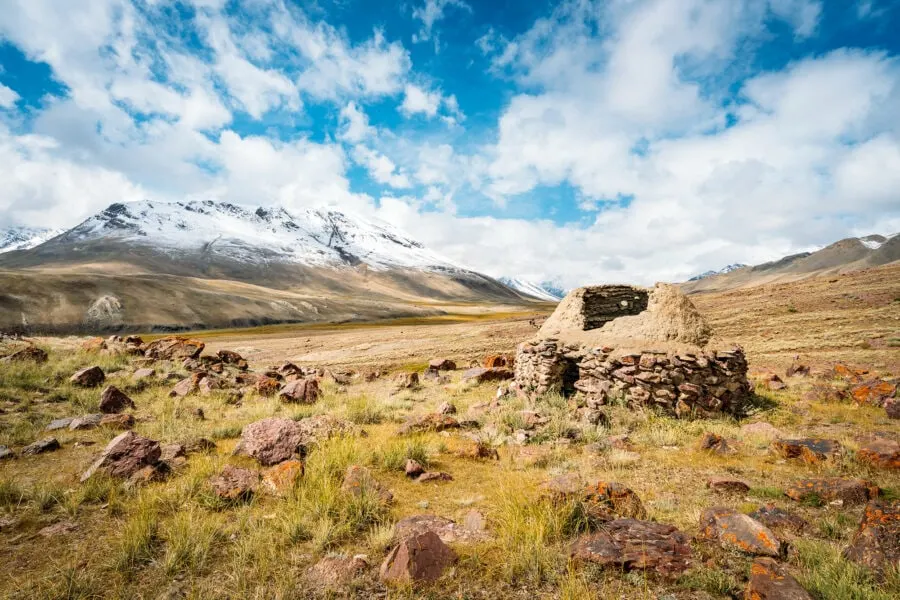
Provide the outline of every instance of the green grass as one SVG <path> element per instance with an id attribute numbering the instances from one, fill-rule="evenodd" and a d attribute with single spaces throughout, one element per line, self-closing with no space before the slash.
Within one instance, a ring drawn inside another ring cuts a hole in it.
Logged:
<path id="1" fill-rule="evenodd" d="M 841 558 L 839 548 L 825 542 L 802 539 L 796 541 L 797 560 L 802 570 L 796 575 L 801 584 L 818 600 L 892 600 L 900 595 L 900 580 L 892 578 L 886 586 L 880 587 L 873 573 L 863 567 Z"/>
<path id="2" fill-rule="evenodd" d="M 394 440 L 388 443 L 383 449 L 373 452 L 370 459 L 370 465 L 388 471 L 404 471 L 408 458 L 416 461 L 426 468 L 430 465 L 428 447 L 419 436 L 400 440 Z"/>

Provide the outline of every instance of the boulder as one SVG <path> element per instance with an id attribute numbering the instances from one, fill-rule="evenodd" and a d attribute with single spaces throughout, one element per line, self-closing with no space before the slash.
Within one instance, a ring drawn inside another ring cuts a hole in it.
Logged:
<path id="1" fill-rule="evenodd" d="M 873 379 L 859 384 L 851 388 L 850 393 L 854 401 L 860 404 L 864 404 L 876 406 L 883 406 L 886 400 L 893 397 L 897 391 L 897 385 L 889 382 L 877 379 Z"/>
<path id="2" fill-rule="evenodd" d="M 102 427 L 107 427 L 113 429 L 127 430 L 132 428 L 135 424 L 135 420 L 133 416 L 129 414 L 111 414 L 107 415 L 103 415 L 99 424 Z"/>
<path id="3" fill-rule="evenodd" d="M 69 381 L 74 385 L 81 387 L 97 387 L 105 381 L 105 375 L 102 369 L 98 366 L 93 366 L 82 369 L 78 371 L 70 377 Z"/>
<path id="4" fill-rule="evenodd" d="M 82 430 L 88 430 L 93 429 L 100 425 L 103 415 L 101 414 L 88 414 L 77 417 L 73 419 L 68 428 L 73 431 Z"/>
<path id="5" fill-rule="evenodd" d="M 353 557 L 339 556 L 328 556 L 321 559 L 307 571 L 307 578 L 320 587 L 329 588 L 344 588 L 367 569 L 369 564 L 364 555 L 357 555 Z"/>
<path id="6" fill-rule="evenodd" d="M 673 526 L 659 523 L 626 518 L 611 521 L 605 524 L 602 530 L 595 533 L 582 535 L 573 543 L 571 553 L 575 561 L 592 563 L 627 571 L 636 569 L 656 572 L 663 577 L 674 577 L 686 571 L 691 566 L 691 550 L 688 536 Z"/>
<path id="7" fill-rule="evenodd" d="M 135 409 L 135 405 L 132 399 L 114 386 L 107 386 L 101 393 L 99 408 L 101 413 L 108 414 L 120 413 L 127 408 Z"/>
<path id="8" fill-rule="evenodd" d="M 849 505 L 863 504 L 879 496 L 880 491 L 877 486 L 868 481 L 860 479 L 847 479 L 834 477 L 832 478 L 802 479 L 794 483 L 786 490 L 785 494 L 792 499 L 799 502 L 808 501 L 816 498 L 826 502 L 839 501 Z"/>
<path id="9" fill-rule="evenodd" d="M 345 493 L 357 496 L 361 496 L 365 494 L 371 494 L 378 497 L 383 502 L 388 503 L 393 500 L 393 494 L 378 482 L 367 468 L 357 465 L 351 465 L 347 469 L 340 489 Z"/>
<path id="10" fill-rule="evenodd" d="M 790 459 L 798 458 L 809 464 L 817 464 L 827 460 L 832 460 L 840 456 L 842 449 L 841 445 L 835 440 L 815 438 L 804 438 L 802 439 L 778 439 L 773 442 L 772 447 L 773 451 L 783 458 Z"/>
<path id="11" fill-rule="evenodd" d="M 401 435 L 434 431 L 436 432 L 460 428 L 460 423 L 454 418 L 448 415 L 436 413 L 430 413 L 416 417 L 412 417 L 398 429 L 398 433 Z"/>
<path id="12" fill-rule="evenodd" d="M 883 576 L 890 568 L 896 569 L 900 563 L 900 503 L 896 502 L 891 503 L 871 502 L 866 505 L 861 523 L 849 545 L 843 552 L 844 558 L 865 566 Z"/>
<path id="13" fill-rule="evenodd" d="M 283 402 L 288 403 L 295 403 L 311 405 L 316 403 L 320 396 L 320 391 L 317 378 L 311 377 L 297 380 L 287 383 L 278 394 L 279 399 Z"/>
<path id="14" fill-rule="evenodd" d="M 791 512 L 779 508 L 774 504 L 770 503 L 760 507 L 749 516 L 770 528 L 778 530 L 788 530 L 799 534 L 809 526 L 808 522 L 801 517 Z"/>
<path id="15" fill-rule="evenodd" d="M 433 531 L 427 531 L 423 533 L 411 535 L 403 539 L 389 552 L 380 568 L 380 577 L 382 581 L 389 583 L 414 583 L 435 581 L 439 579 L 444 570 L 455 562 L 456 554 Z"/>
<path id="16" fill-rule="evenodd" d="M 264 466 L 274 465 L 292 458 L 300 452 L 303 439 L 303 433 L 297 422 L 286 418 L 270 417 L 247 425 L 243 428 L 240 440 L 234 450 L 234 455 L 244 455 L 254 458 Z"/>
<path id="17" fill-rule="evenodd" d="M 100 456 L 81 477 L 81 482 L 85 481 L 98 471 L 102 471 L 113 477 L 124 478 L 132 477 L 140 470 L 148 467 L 154 468 L 159 461 L 161 454 L 161 448 L 159 442 L 142 437 L 131 431 L 126 431 L 114 438 L 106 447 Z"/>
<path id="18" fill-rule="evenodd" d="M 900 442 L 895 440 L 876 436 L 861 443 L 857 451 L 856 456 L 858 460 L 876 467 L 888 469 L 900 469 Z"/>
<path id="19" fill-rule="evenodd" d="M 711 432 L 706 432 L 700 441 L 699 446 L 701 450 L 721 455 L 734 454 L 736 451 L 728 442 L 725 438 Z"/>
<path id="20" fill-rule="evenodd" d="M 29 346 L 8 356 L 3 357 L 0 362 L 10 363 L 17 362 L 32 362 L 40 364 L 47 362 L 48 358 L 47 352 L 34 346 Z"/>
<path id="21" fill-rule="evenodd" d="M 477 367 L 466 370 L 462 376 L 462 381 L 467 382 L 472 382 L 478 384 L 489 382 L 500 381 L 512 379 L 514 375 L 512 371 L 506 368 L 485 368 Z"/>
<path id="22" fill-rule="evenodd" d="M 56 438 L 52 437 L 48 437 L 37 441 L 23 448 L 21 452 L 22 456 L 28 456 L 40 454 L 57 450 L 61 448 L 60 444 Z"/>
<path id="23" fill-rule="evenodd" d="M 148 343 L 144 353 L 149 358 L 165 360 L 197 359 L 202 352 L 205 346 L 203 342 L 182 337 L 174 336 L 170 336 Z"/>
<path id="24" fill-rule="evenodd" d="M 739 494 L 747 493 L 750 489 L 750 487 L 746 482 L 731 478 L 714 477 L 707 480 L 706 487 L 714 491 L 726 493 Z"/>
<path id="25" fill-rule="evenodd" d="M 449 359 L 443 358 L 439 358 L 433 359 L 429 362 L 428 368 L 433 370 L 440 371 L 449 371 L 456 370 L 457 366 L 455 362 Z"/>
<path id="26" fill-rule="evenodd" d="M 259 377 L 254 385 L 255 390 L 260 396 L 267 397 L 273 397 L 279 392 L 281 385 L 277 379 L 267 376 Z"/>
<path id="27" fill-rule="evenodd" d="M 762 557 L 754 560 L 750 572 L 750 577 L 743 597 L 747 600 L 813 600 L 812 596 L 806 591 L 788 571 L 785 567 L 771 558 Z"/>
<path id="28" fill-rule="evenodd" d="M 776 557 L 780 555 L 781 543 L 772 531 L 752 518 L 731 508 L 723 507 L 714 507 L 705 510 L 701 515 L 700 522 L 700 531 L 702 536 L 708 539 L 719 541 L 723 546 L 735 549 L 749 554 Z"/>
<path id="29" fill-rule="evenodd" d="M 248 500 L 255 492 L 259 482 L 259 474 L 253 470 L 226 465 L 219 474 L 212 478 L 209 483 L 212 493 L 222 500 L 233 502 Z"/>
<path id="30" fill-rule="evenodd" d="M 291 494 L 301 480 L 304 473 L 304 465 L 300 460 L 292 459 L 278 464 L 264 470 L 262 476 L 262 482 L 267 491 L 273 495 L 281 497 L 285 497 Z"/>

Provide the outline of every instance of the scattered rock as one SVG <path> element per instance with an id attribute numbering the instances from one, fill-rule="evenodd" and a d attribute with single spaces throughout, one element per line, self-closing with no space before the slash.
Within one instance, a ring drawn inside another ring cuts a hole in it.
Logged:
<path id="1" fill-rule="evenodd" d="M 102 392 L 99 407 L 101 413 L 107 414 L 120 413 L 127 408 L 136 408 L 132 399 L 114 386 L 107 386 Z"/>
<path id="2" fill-rule="evenodd" d="M 131 431 L 126 431 L 111 440 L 100 456 L 82 476 L 81 481 L 85 481 L 98 471 L 102 471 L 113 477 L 129 478 L 142 469 L 149 468 L 155 468 L 161 456 L 161 448 L 159 442 L 140 436 Z"/>
<path id="3" fill-rule="evenodd" d="M 296 380 L 285 385 L 278 394 L 279 399 L 283 402 L 288 403 L 295 403 L 311 405 L 316 403 L 321 395 L 317 378 L 305 378 Z"/>
<path id="4" fill-rule="evenodd" d="M 342 483 L 341 490 L 346 493 L 356 496 L 370 493 L 375 495 L 383 502 L 388 503 L 393 500 L 393 494 L 379 483 L 367 468 L 357 465 L 350 465 L 347 470 Z"/>
<path id="5" fill-rule="evenodd" d="M 455 362 L 449 359 L 443 358 L 436 359 L 432 359 L 429 363 L 429 368 L 434 370 L 441 371 L 449 371 L 456 370 L 457 366 Z"/>
<path id="6" fill-rule="evenodd" d="M 73 417 L 66 417 L 52 420 L 45 428 L 46 431 L 52 431 L 64 429 L 68 428 L 74 419 Z"/>
<path id="7" fill-rule="evenodd" d="M 802 363 L 797 359 L 795 359 L 787 370 L 785 375 L 788 377 L 805 377 L 810 375 L 810 367 Z"/>
<path id="8" fill-rule="evenodd" d="M 490 355 L 483 361 L 483 367 L 489 369 L 498 368 L 511 367 L 513 363 L 513 358 L 510 356 L 499 354 Z"/>
<path id="9" fill-rule="evenodd" d="M 102 427 L 108 427 L 112 429 L 128 430 L 134 426 L 135 420 L 133 416 L 129 414 L 110 414 L 108 415 L 103 415 L 99 424 Z"/>
<path id="10" fill-rule="evenodd" d="M 211 479 L 209 483 L 213 493 L 221 499 L 232 502 L 248 500 L 255 492 L 259 481 L 259 474 L 253 470 L 226 465 L 219 474 Z"/>
<path id="11" fill-rule="evenodd" d="M 856 456 L 858 460 L 876 467 L 890 469 L 900 469 L 900 442 L 891 439 L 875 436 L 860 443 Z"/>
<path id="12" fill-rule="evenodd" d="M 887 417 L 891 419 L 900 419 L 900 398 L 890 398 L 884 401 L 884 406 Z"/>
<path id="13" fill-rule="evenodd" d="M 8 363 L 15 362 L 32 362 L 40 364 L 47 362 L 48 358 L 48 354 L 43 350 L 34 346 L 29 346 L 3 358 L 0 361 Z"/>
<path id="14" fill-rule="evenodd" d="M 462 376 L 462 381 L 467 382 L 471 382 L 478 384 L 489 382 L 507 380 L 512 379 L 514 375 L 511 370 L 504 368 L 483 368 L 477 367 L 466 370 Z"/>
<path id="15" fill-rule="evenodd" d="M 198 383 L 193 376 L 181 380 L 175 385 L 169 393 L 169 397 L 185 397 L 198 391 Z"/>
<path id="16" fill-rule="evenodd" d="M 699 444 L 700 449 L 706 451 L 721 455 L 733 454 L 737 451 L 730 446 L 726 439 L 718 435 L 711 432 L 706 432 L 702 438 Z"/>
<path id="17" fill-rule="evenodd" d="M 645 519 L 647 515 L 646 511 L 639 497 L 634 491 L 620 483 L 614 482 L 599 481 L 585 488 L 583 500 L 589 506 L 592 516 L 596 516 L 601 511 L 611 513 L 616 516 L 637 519 Z"/>
<path id="18" fill-rule="evenodd" d="M 267 397 L 273 397 L 280 391 L 281 385 L 277 379 L 267 376 L 258 378 L 254 385 L 255 390 L 260 396 Z"/>
<path id="19" fill-rule="evenodd" d="M 78 529 L 78 524 L 71 521 L 62 521 L 42 528 L 38 531 L 38 535 L 47 538 L 63 535 L 73 532 Z"/>
<path id="20" fill-rule="evenodd" d="M 176 336 L 170 336 L 152 342 L 148 344 L 145 350 L 145 357 L 163 360 L 190 359 L 197 359 L 202 352 L 205 346 L 204 342 Z"/>
<path id="21" fill-rule="evenodd" d="M 351 422 L 337 418 L 326 414 L 304 418 L 297 422 L 300 433 L 301 445 L 306 448 L 335 437 L 354 435 L 358 433 L 358 428 Z"/>
<path id="22" fill-rule="evenodd" d="M 713 540 L 718 540 L 723 546 L 728 547 L 750 554 L 777 557 L 781 550 L 781 543 L 770 529 L 750 517 L 731 508 L 723 507 L 715 507 L 704 510 L 700 519 L 701 536 Z"/>
<path id="23" fill-rule="evenodd" d="M 100 425 L 103 415 L 101 414 L 87 414 L 73 419 L 68 428 L 73 431 L 80 430 L 88 430 L 93 429 Z"/>
<path id="24" fill-rule="evenodd" d="M 813 598 L 782 565 L 771 558 L 763 557 L 754 560 L 750 572 L 750 578 L 743 597 L 748 600 L 813 600 Z"/>
<path id="25" fill-rule="evenodd" d="M 434 431 L 437 432 L 452 429 L 458 429 L 461 425 L 456 419 L 448 415 L 436 413 L 430 413 L 416 417 L 412 417 L 405 423 L 400 428 L 397 432 L 401 435 Z"/>
<path id="26" fill-rule="evenodd" d="M 758 521 L 771 528 L 781 530 L 789 530 L 795 533 L 800 533 L 808 527 L 807 521 L 795 514 L 779 508 L 774 504 L 770 503 L 760 507 L 754 512 L 750 514 L 750 517 Z"/>
<path id="27" fill-rule="evenodd" d="M 309 579 L 321 587 L 332 588 L 346 586 L 365 571 L 369 564 L 364 555 L 357 555 L 351 558 L 339 555 L 325 557 L 321 559 L 308 570 L 307 574 Z"/>
<path id="28" fill-rule="evenodd" d="M 741 434 L 748 436 L 753 436 L 762 438 L 773 439 L 783 437 L 784 434 L 778 429 L 766 422 L 759 422 L 755 423 L 743 425 L 740 430 Z"/>
<path id="29" fill-rule="evenodd" d="M 270 417 L 247 425 L 243 428 L 240 440 L 234 450 L 234 455 L 244 455 L 254 458 L 265 466 L 270 466 L 292 458 L 299 453 L 303 439 L 303 433 L 298 423 L 290 419 L 274 417 Z"/>
<path id="30" fill-rule="evenodd" d="M 457 410 L 455 405 L 448 401 L 445 401 L 439 405 L 437 409 L 437 413 L 443 415 L 453 415 L 457 413 Z"/>
<path id="31" fill-rule="evenodd" d="M 707 488 L 711 489 L 718 492 L 741 494 L 748 492 L 750 490 L 750 486 L 745 482 L 740 480 L 729 478 L 710 478 L 707 482 Z"/>
<path id="32" fill-rule="evenodd" d="M 136 382 L 154 378 L 155 377 L 155 373 L 154 369 L 150 368 L 139 368 L 132 374 L 131 379 Z"/>
<path id="33" fill-rule="evenodd" d="M 452 481 L 453 477 L 449 474 L 445 472 L 423 472 L 416 480 L 417 483 L 423 483 L 437 481 Z"/>
<path id="34" fill-rule="evenodd" d="M 860 479 L 828 478 L 820 478 L 818 479 L 803 479 L 796 482 L 785 491 L 786 495 L 792 499 L 799 502 L 812 500 L 817 498 L 825 502 L 840 501 L 847 505 L 862 504 L 878 497 L 880 491 L 877 486 L 868 481 Z"/>
<path id="35" fill-rule="evenodd" d="M 414 372 L 409 372 L 407 373 L 398 373 L 394 379 L 394 390 L 397 391 L 407 389 L 414 389 L 418 388 L 420 383 L 418 373 Z"/>
<path id="36" fill-rule="evenodd" d="M 105 375 L 102 369 L 98 366 L 94 366 L 79 370 L 70 377 L 69 381 L 73 384 L 80 387 L 97 387 L 105 381 Z"/>
<path id="37" fill-rule="evenodd" d="M 11 449 L 6 446 L 0 445 L 0 460 L 6 459 L 10 459 L 15 458 L 15 453 Z"/>
<path id="38" fill-rule="evenodd" d="M 423 533 L 410 535 L 401 540 L 389 553 L 382 564 L 380 570 L 380 577 L 382 581 L 390 583 L 413 583 L 434 581 L 438 579 L 446 568 L 455 562 L 456 554 L 433 531 L 427 531 Z"/>
<path id="39" fill-rule="evenodd" d="M 304 465 L 300 460 L 293 459 L 282 462 L 263 471 L 263 484 L 268 491 L 276 496 L 285 497 L 291 494 L 301 480 L 304 473 Z"/>
<path id="40" fill-rule="evenodd" d="M 591 534 L 582 535 L 572 545 L 572 555 L 575 560 L 594 563 L 627 571 L 636 569 L 653 571 L 665 577 L 677 576 L 689 568 L 691 563 L 691 550 L 688 537 L 674 526 L 652 522 L 625 518 L 606 523 L 601 531 Z"/>
<path id="41" fill-rule="evenodd" d="M 415 478 L 425 472 L 425 468 L 417 461 L 413 459 L 407 459 L 405 467 L 405 473 L 407 477 Z"/>
<path id="42" fill-rule="evenodd" d="M 861 523 L 850 544 L 843 552 L 843 557 L 865 566 L 883 576 L 888 569 L 897 567 L 900 563 L 900 503 L 896 502 L 891 503 L 871 502 L 866 505 Z"/>
<path id="43" fill-rule="evenodd" d="M 56 438 L 52 437 L 48 437 L 37 441 L 23 448 L 21 452 L 22 456 L 28 456 L 40 454 L 57 450 L 61 448 L 60 444 Z"/>
<path id="44" fill-rule="evenodd" d="M 773 442 L 772 447 L 775 452 L 783 458 L 790 459 L 800 458 L 803 462 L 810 464 L 816 464 L 827 460 L 834 459 L 840 456 L 842 449 L 841 445 L 835 440 L 812 438 L 802 439 L 778 439 Z"/>
<path id="45" fill-rule="evenodd" d="M 894 396 L 897 391 L 897 385 L 883 380 L 873 379 L 857 385 L 851 388 L 850 393 L 854 401 L 860 404 L 866 404 L 876 406 L 883 406 L 886 400 Z"/>

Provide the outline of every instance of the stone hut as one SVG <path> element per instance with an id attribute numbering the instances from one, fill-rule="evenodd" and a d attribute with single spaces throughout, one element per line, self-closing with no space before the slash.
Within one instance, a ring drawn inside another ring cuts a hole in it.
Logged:
<path id="1" fill-rule="evenodd" d="M 530 395 L 557 391 L 567 396 L 581 394 L 588 406 L 594 407 L 618 400 L 633 406 L 655 406 L 677 416 L 710 416 L 723 413 L 740 415 L 751 392 L 744 353 L 740 347 L 718 347 L 711 344 L 712 331 L 707 322 L 677 286 L 659 283 L 652 289 L 622 285 L 610 285 L 583 287 L 570 292 L 544 324 L 535 338 L 518 346 L 515 364 L 517 388 Z"/>

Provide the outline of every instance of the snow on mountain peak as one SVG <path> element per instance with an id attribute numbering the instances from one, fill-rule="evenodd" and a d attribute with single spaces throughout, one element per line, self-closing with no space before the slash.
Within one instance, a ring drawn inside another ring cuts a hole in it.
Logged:
<path id="1" fill-rule="evenodd" d="M 17 226 L 0 231 L 0 253 L 10 252 L 17 250 L 27 250 L 43 243 L 62 233 L 65 230 L 59 229 L 24 227 Z"/>
<path id="2" fill-rule="evenodd" d="M 565 294 L 565 291 L 554 285 L 548 282 L 538 284 L 520 279 L 503 277 L 498 280 L 508 287 L 528 296 L 549 302 L 557 302 L 561 300 Z"/>
<path id="3" fill-rule="evenodd" d="M 65 234 L 65 240 L 73 242 L 112 238 L 170 253 L 198 251 L 252 264 L 274 261 L 290 262 L 312 266 L 366 265 L 377 270 L 392 268 L 413 268 L 423 270 L 456 270 L 462 268 L 449 260 L 425 248 L 387 223 L 332 209 L 306 209 L 292 212 L 280 207 L 262 207 L 253 209 L 228 203 L 206 200 L 171 203 L 144 201 L 125 204 L 115 203 Z"/>
<path id="4" fill-rule="evenodd" d="M 713 270 L 709 270 L 693 277 L 688 280 L 690 281 L 696 281 L 717 275 L 726 274 L 745 267 L 748 265 L 739 263 L 733 263 L 717 271 Z"/>

